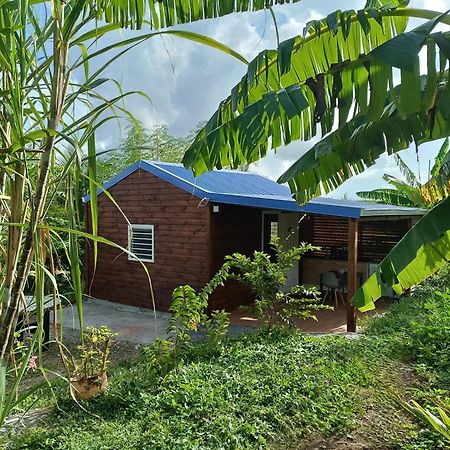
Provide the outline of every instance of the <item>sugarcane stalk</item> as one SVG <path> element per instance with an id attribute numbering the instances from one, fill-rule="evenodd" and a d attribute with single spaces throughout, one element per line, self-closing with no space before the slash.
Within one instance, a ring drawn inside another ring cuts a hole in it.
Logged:
<path id="1" fill-rule="evenodd" d="M 5 291 L 6 302 L 4 302 L 6 310 L 0 323 L 0 363 L 4 363 L 12 347 L 14 332 L 17 322 L 20 302 L 23 297 L 23 292 L 31 267 L 37 227 L 41 221 L 47 195 L 50 164 L 53 152 L 55 140 L 54 134 L 50 134 L 43 140 L 43 151 L 40 157 L 38 174 L 29 222 L 23 244 L 20 258 L 10 261 L 11 265 L 8 269 L 12 278 Z M 56 130 L 59 126 L 69 79 L 67 67 L 68 53 L 68 43 L 63 41 L 62 34 L 64 19 L 64 3 L 55 3 L 53 11 L 53 22 L 54 26 L 53 37 L 53 49 L 54 55 L 52 88 L 49 119 L 47 125 L 49 130 Z"/>

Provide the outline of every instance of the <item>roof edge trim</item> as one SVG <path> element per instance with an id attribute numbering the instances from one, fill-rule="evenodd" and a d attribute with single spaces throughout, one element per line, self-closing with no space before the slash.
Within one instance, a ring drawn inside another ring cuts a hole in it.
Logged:
<path id="1" fill-rule="evenodd" d="M 138 170 L 141 169 L 158 177 L 178 187 L 195 196 L 200 197 L 207 196 L 210 192 L 195 185 L 171 173 L 165 169 L 155 164 L 152 164 L 144 160 L 140 160 L 125 169 L 117 175 L 104 183 L 101 187 L 97 188 L 97 196 L 114 186 L 133 173 Z M 82 197 L 83 203 L 88 203 L 91 199 L 90 193 Z M 201 192 L 198 193 L 194 192 L 197 190 Z"/>
<path id="2" fill-rule="evenodd" d="M 329 205 L 323 205 L 311 202 L 303 206 L 300 205 L 290 199 L 272 199 L 244 196 L 239 196 L 228 194 L 221 194 L 215 193 L 208 196 L 210 202 L 235 205 L 246 206 L 264 209 L 270 209 L 290 212 L 294 212 L 310 214 L 328 215 L 346 218 L 360 218 L 362 209 L 353 207 L 348 207 Z"/>

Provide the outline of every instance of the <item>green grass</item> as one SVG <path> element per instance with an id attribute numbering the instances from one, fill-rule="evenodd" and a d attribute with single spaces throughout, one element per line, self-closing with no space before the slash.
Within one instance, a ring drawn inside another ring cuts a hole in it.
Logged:
<path id="1" fill-rule="evenodd" d="M 111 389 L 108 395 L 89 404 L 89 413 L 101 416 L 101 420 L 80 410 L 69 400 L 59 400 L 62 411 L 47 420 L 56 425 L 34 430 L 16 440 L 11 448 L 56 449 L 223 449 L 266 449 L 271 443 L 297 440 L 317 430 L 324 434 L 343 433 L 354 426 L 355 417 L 362 411 L 361 389 L 373 389 L 379 383 L 377 373 L 385 364 L 373 353 L 364 351 L 362 343 L 348 341 L 340 337 L 320 338 L 308 338 L 279 331 L 270 334 L 262 332 L 236 340 L 228 345 L 222 354 L 211 355 L 203 344 L 197 344 L 188 361 L 158 381 L 143 356 L 135 363 L 116 369 L 111 378 Z"/>
<path id="2" fill-rule="evenodd" d="M 312 436 L 319 435 L 331 440 L 338 436 L 353 434 L 370 448 L 401 450 L 424 450 L 445 448 L 436 436 L 427 431 L 404 411 L 397 400 L 413 398 L 430 406 L 436 398 L 446 402 L 450 369 L 447 356 L 450 349 L 450 296 L 433 296 L 430 290 L 422 290 L 414 296 L 395 303 L 384 317 L 373 320 L 368 326 L 366 336 L 354 341 L 334 336 L 319 338 L 307 337 L 277 329 L 270 333 L 262 330 L 257 333 L 228 341 L 221 352 L 213 352 L 205 343 L 195 343 L 188 355 L 178 368 L 160 378 L 151 368 L 145 350 L 137 360 L 111 369 L 109 394 L 84 405 L 90 413 L 83 412 L 67 395 L 67 387 L 59 385 L 57 390 L 59 409 L 46 419 L 47 424 L 14 437 L 9 444 L 9 449 L 97 449 L 159 449 L 163 450 L 216 449 L 278 449 L 297 448 Z M 42 397 L 40 404 L 48 403 L 48 397 Z"/>
<path id="3" fill-rule="evenodd" d="M 427 378 L 435 384 L 439 384 L 446 388 L 450 388 L 450 291 L 438 291 L 431 293 L 427 290 L 419 292 L 412 296 L 392 305 L 385 316 L 369 322 L 366 332 L 368 337 L 378 339 L 381 352 L 393 359 L 399 359 L 411 364 L 417 373 Z"/>

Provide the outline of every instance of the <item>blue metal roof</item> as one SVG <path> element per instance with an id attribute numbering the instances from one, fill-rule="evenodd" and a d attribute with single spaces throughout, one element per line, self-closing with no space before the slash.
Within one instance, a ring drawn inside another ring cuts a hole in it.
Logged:
<path id="1" fill-rule="evenodd" d="M 319 197 L 312 200 L 306 205 L 302 206 L 298 205 L 292 197 L 289 188 L 259 175 L 253 173 L 229 170 L 217 170 L 205 173 L 198 177 L 194 177 L 193 173 L 179 164 L 149 161 L 139 161 L 134 164 L 104 184 L 102 188 L 97 190 L 97 195 L 110 188 L 138 169 L 144 170 L 184 190 L 201 199 L 206 198 L 211 202 L 246 206 L 267 209 L 327 215 L 340 217 L 357 218 L 364 216 L 408 215 L 423 215 L 424 211 L 420 209 L 403 207 L 358 201 L 343 200 Z M 88 195 L 83 198 L 86 203 L 91 199 Z"/>

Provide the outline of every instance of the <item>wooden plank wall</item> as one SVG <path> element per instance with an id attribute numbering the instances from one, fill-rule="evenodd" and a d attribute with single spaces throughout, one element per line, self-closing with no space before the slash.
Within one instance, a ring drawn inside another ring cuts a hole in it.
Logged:
<path id="1" fill-rule="evenodd" d="M 172 290 L 179 285 L 189 284 L 196 289 L 202 288 L 210 276 L 209 220 L 210 206 L 199 206 L 200 199 L 145 171 L 139 169 L 109 190 L 132 224 L 155 224 L 155 263 L 145 263 L 151 275 L 157 309 L 166 310 L 170 304 Z M 99 245 L 97 270 L 89 293 L 95 297 L 121 303 L 147 308 L 152 307 L 149 284 L 144 270 L 139 262 L 128 260 L 128 255 L 107 245 Z M 115 242 L 126 248 L 128 244 L 128 229 L 126 220 L 113 204 L 105 195 L 99 195 L 99 235 Z M 92 278 L 92 247 L 87 245 L 86 257 L 87 265 L 87 289 Z M 90 225 L 87 219 L 88 230 Z"/>
<path id="2" fill-rule="evenodd" d="M 308 258 L 312 256 L 326 259 L 347 260 L 348 233 L 348 219 L 328 216 L 310 215 L 301 223 L 300 234 L 300 239 L 321 247 L 321 250 L 308 254 Z M 358 261 L 363 262 L 380 262 L 404 235 L 409 229 L 409 218 L 394 220 L 383 220 L 359 221 L 358 256 Z"/>
<path id="3" fill-rule="evenodd" d="M 212 214 L 211 222 L 212 236 L 211 249 L 213 254 L 211 272 L 213 274 L 222 266 L 225 256 L 237 252 L 248 255 L 252 254 L 254 250 L 261 250 L 262 228 L 262 213 L 260 209 L 244 207 L 232 205 L 225 205 L 219 204 L 219 212 Z M 235 282 L 227 282 L 225 287 L 218 288 L 211 298 L 211 308 L 232 310 L 241 305 L 250 303 L 253 299 L 252 294 L 240 284 Z"/>

